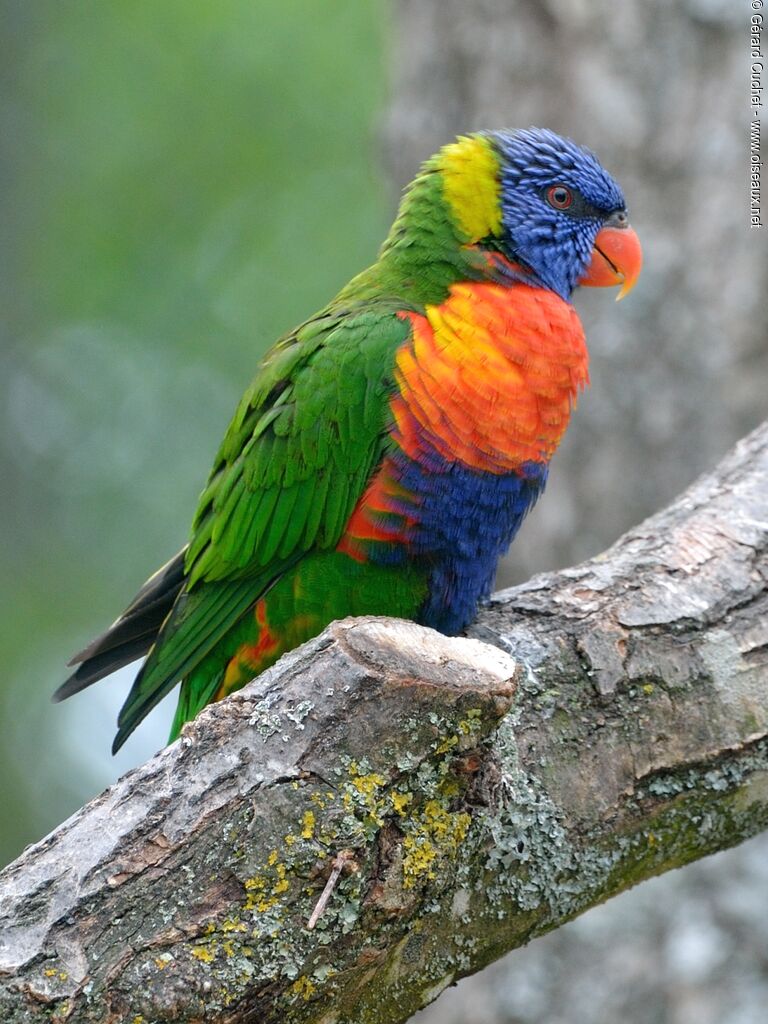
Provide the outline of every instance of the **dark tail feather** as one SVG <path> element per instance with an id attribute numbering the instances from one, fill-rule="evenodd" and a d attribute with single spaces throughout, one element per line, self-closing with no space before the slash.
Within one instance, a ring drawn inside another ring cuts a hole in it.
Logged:
<path id="1" fill-rule="evenodd" d="M 58 703 L 77 693 L 120 668 L 147 653 L 154 639 L 154 634 L 147 637 L 140 637 L 100 654 L 95 655 L 80 665 L 54 693 L 52 697 L 53 702 Z"/>
<path id="2" fill-rule="evenodd" d="M 79 666 L 53 695 L 53 702 L 60 702 L 148 652 L 171 609 L 184 581 L 185 548 L 145 583 L 131 604 L 112 626 L 73 658 L 68 664 Z"/>

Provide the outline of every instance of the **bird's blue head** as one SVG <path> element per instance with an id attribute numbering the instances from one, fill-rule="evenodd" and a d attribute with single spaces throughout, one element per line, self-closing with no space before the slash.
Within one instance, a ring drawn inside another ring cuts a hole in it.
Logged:
<path id="1" fill-rule="evenodd" d="M 441 175 L 444 200 L 465 243 L 498 251 L 523 268 L 528 278 L 568 300 L 576 284 L 623 285 L 619 298 L 629 291 L 639 274 L 642 252 L 635 232 L 629 227 L 624 198 L 620 188 L 591 152 L 547 130 L 532 128 L 523 131 L 499 130 L 460 138 L 444 148 L 427 169 L 437 168 Z"/>
<path id="2" fill-rule="evenodd" d="M 636 237 L 629 227 L 624 197 L 618 185 L 590 151 L 545 129 L 530 128 L 516 131 L 499 130 L 486 135 L 499 160 L 498 184 L 501 213 L 501 242 L 506 256 L 528 267 L 542 284 L 568 299 L 577 283 L 628 283 L 628 272 L 609 280 L 592 280 L 589 273 L 598 234 L 608 227 L 602 238 L 609 244 L 598 248 L 599 256 L 616 269 L 616 262 L 606 252 L 614 241 L 624 248 L 630 240 L 629 234 L 621 238 L 618 232 L 629 232 L 636 243 Z"/>

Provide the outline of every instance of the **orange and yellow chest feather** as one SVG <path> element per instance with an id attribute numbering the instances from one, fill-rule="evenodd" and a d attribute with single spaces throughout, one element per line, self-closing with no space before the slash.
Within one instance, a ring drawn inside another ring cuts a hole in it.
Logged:
<path id="1" fill-rule="evenodd" d="M 501 474 L 522 470 L 526 463 L 547 463 L 562 439 L 578 392 L 588 383 L 588 357 L 581 324 L 573 307 L 552 292 L 525 284 L 465 283 L 452 285 L 448 298 L 439 305 L 426 307 L 425 314 L 403 313 L 411 322 L 412 334 L 397 353 L 395 375 L 397 390 L 391 402 L 394 439 L 406 455 L 420 461 L 435 452 L 445 459 L 475 470 Z"/>

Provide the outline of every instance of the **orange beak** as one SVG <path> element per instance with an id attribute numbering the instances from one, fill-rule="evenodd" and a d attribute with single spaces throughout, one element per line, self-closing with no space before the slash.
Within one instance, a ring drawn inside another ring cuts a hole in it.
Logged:
<path id="1" fill-rule="evenodd" d="M 617 301 L 625 297 L 635 285 L 642 266 L 642 249 L 637 235 L 631 227 L 618 227 L 606 226 L 599 231 L 594 242 L 591 261 L 585 273 L 579 280 L 579 284 L 599 287 L 621 285 L 621 289 L 617 297 Z"/>

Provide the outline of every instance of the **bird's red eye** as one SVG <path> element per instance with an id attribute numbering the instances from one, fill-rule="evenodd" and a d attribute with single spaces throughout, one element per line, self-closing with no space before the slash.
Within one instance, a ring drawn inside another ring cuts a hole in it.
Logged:
<path id="1" fill-rule="evenodd" d="M 563 185 L 555 185 L 548 189 L 546 195 L 548 203 L 556 209 L 563 210 L 571 206 L 573 199 L 570 189 Z"/>

